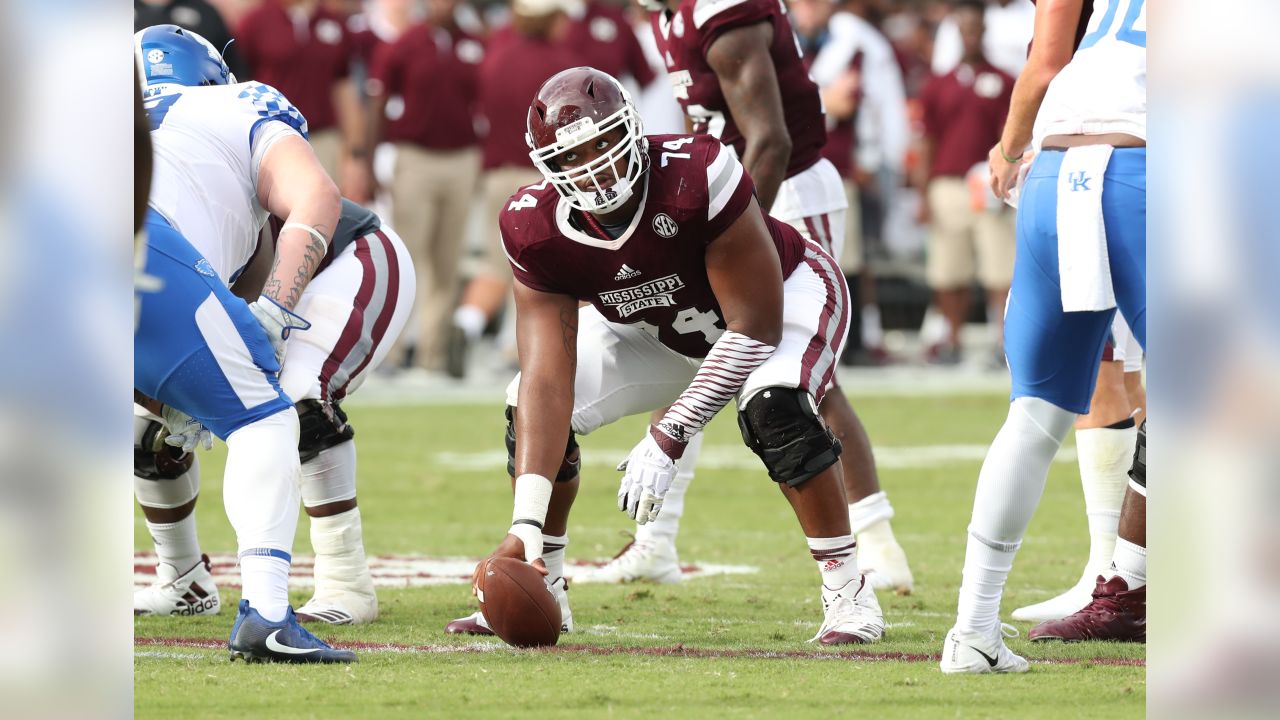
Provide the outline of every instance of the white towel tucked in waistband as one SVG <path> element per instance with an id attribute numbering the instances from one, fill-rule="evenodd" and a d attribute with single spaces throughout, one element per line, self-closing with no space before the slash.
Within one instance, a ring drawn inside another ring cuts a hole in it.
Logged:
<path id="1" fill-rule="evenodd" d="M 1101 201 L 1104 175 L 1114 148 L 1107 144 L 1067 148 L 1059 173 L 1057 199 L 1058 252 L 1062 306 L 1065 312 L 1104 311 L 1116 306 L 1110 271 L 1106 234 Z"/>

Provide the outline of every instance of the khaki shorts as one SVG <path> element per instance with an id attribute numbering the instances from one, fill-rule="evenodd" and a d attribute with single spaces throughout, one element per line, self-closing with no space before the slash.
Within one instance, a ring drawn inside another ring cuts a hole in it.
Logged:
<path id="1" fill-rule="evenodd" d="M 849 276 L 857 275 L 861 272 L 865 264 L 865 253 L 863 240 L 860 199 L 860 191 L 856 183 L 850 179 L 845 179 L 843 183 L 847 200 L 849 204 L 844 221 L 845 229 L 845 241 L 841 257 L 837 258 L 840 262 L 842 270 Z"/>
<path id="2" fill-rule="evenodd" d="M 511 195 L 521 187 L 541 182 L 544 178 L 536 168 L 510 167 L 503 167 L 485 171 L 482 177 L 482 187 L 484 196 L 483 237 L 485 236 L 483 272 L 493 277 L 511 279 L 511 271 L 509 262 L 501 246 L 501 239 L 498 229 L 498 219 Z"/>
<path id="3" fill-rule="evenodd" d="M 930 288 L 946 290 L 967 287 L 977 278 L 986 290 L 1007 289 L 1011 284 L 1016 243 L 1015 211 L 1005 206 L 997 210 L 974 210 L 970 190 L 962 178 L 942 177 L 930 181 L 927 196 L 933 223 L 929 235 L 926 275 Z"/>

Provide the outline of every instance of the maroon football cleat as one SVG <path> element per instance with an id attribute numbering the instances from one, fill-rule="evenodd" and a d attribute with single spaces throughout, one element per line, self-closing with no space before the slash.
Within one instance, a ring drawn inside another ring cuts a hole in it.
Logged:
<path id="1" fill-rule="evenodd" d="M 1106 581 L 1099 575 L 1091 603 L 1079 611 L 1063 619 L 1041 623 L 1030 630 L 1029 639 L 1033 641 L 1056 640 L 1070 642 L 1091 640 L 1145 643 L 1146 599 L 1146 586 L 1130 591 L 1125 580 L 1118 576 Z"/>

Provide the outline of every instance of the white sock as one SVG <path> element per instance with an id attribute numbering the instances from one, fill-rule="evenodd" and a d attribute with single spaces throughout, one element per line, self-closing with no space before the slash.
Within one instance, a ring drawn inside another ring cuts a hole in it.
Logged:
<path id="1" fill-rule="evenodd" d="M 357 506 L 345 512 L 330 516 L 310 518 L 310 537 L 315 557 L 314 565 L 315 595 L 322 598 L 341 591 L 369 594 L 373 592 L 373 585 L 362 541 L 362 521 L 360 511 Z"/>
<path id="2" fill-rule="evenodd" d="M 201 558 L 195 513 L 193 508 L 188 515 L 177 522 L 160 524 L 146 521 L 146 525 L 152 538 L 159 563 L 169 564 L 180 574 L 193 567 Z M 157 481 L 134 476 L 135 497 L 143 508 L 171 510 L 183 506 L 197 498 L 200 486 L 199 460 L 193 457 L 192 467 L 175 479 Z"/>
<path id="3" fill-rule="evenodd" d="M 852 534 L 827 538 L 806 538 L 811 554 L 817 565 L 824 587 L 830 590 L 841 589 L 860 576 L 857 561 L 857 544 Z"/>
<path id="4" fill-rule="evenodd" d="M 636 542 L 664 541 L 674 544 L 678 531 L 684 507 L 685 496 L 693 480 L 705 433 L 700 432 L 691 439 L 679 463 L 677 473 L 666 495 L 657 520 L 641 525 L 637 525 L 636 534 Z"/>
<path id="5" fill-rule="evenodd" d="M 454 310 L 453 323 L 463 330 L 468 339 L 475 340 L 482 335 L 488 320 L 480 308 L 470 305 L 461 305 Z"/>
<path id="6" fill-rule="evenodd" d="M 201 559 L 201 552 L 197 535 L 196 517 L 193 510 L 188 516 L 174 523 L 166 524 L 157 524 L 147 521 L 146 526 L 154 542 L 158 561 L 173 566 L 180 575 L 196 565 Z"/>
<path id="7" fill-rule="evenodd" d="M 1104 573 L 1114 553 L 1121 509 L 1137 434 L 1136 425 L 1125 428 L 1090 428 L 1076 431 L 1076 447 L 1090 535 L 1090 549 L 1081 584 L 1092 587 L 1096 576 Z"/>
<path id="8" fill-rule="evenodd" d="M 861 337 L 863 346 L 869 348 L 883 347 L 884 337 L 880 311 L 877 304 L 872 303 L 861 306 Z"/>
<path id="9" fill-rule="evenodd" d="M 890 520 L 894 517 L 894 511 L 884 491 L 879 491 L 848 505 L 851 531 L 856 535 L 864 532 L 876 524 Z"/>
<path id="10" fill-rule="evenodd" d="M 244 598 L 269 622 L 283 619 L 288 606 L 287 583 L 300 497 L 300 466 L 297 452 L 298 434 L 298 418 L 295 410 L 290 408 L 239 429 L 227 438 L 228 452 L 224 477 L 224 505 L 229 521 L 236 532 L 240 555 Z"/>
<path id="11" fill-rule="evenodd" d="M 568 541 L 567 534 L 562 536 L 552 536 L 543 534 L 543 550 L 542 559 L 548 571 L 546 579 L 549 585 L 564 576 L 564 568 L 565 550 Z"/>
<path id="12" fill-rule="evenodd" d="M 957 628 L 989 635 L 997 628 L 1001 592 L 1018 548 L 1041 497 L 1051 462 L 1075 419 L 1074 414 L 1037 398 L 1021 397 L 1011 403 L 1008 417 L 992 443 L 983 464 L 976 489 L 958 607 Z"/>
<path id="13" fill-rule="evenodd" d="M 962 631 L 973 632 L 986 636 L 996 634 L 999 623 L 999 611 L 1002 591 L 1018 547 L 1017 543 L 1001 545 L 990 544 L 974 535 L 971 528 L 967 541 L 962 583 L 959 597 L 956 627 Z"/>
<path id="14" fill-rule="evenodd" d="M 279 622 L 285 618 L 289 606 L 288 591 L 288 580 L 291 561 L 276 556 L 254 555 L 243 555 L 239 558 L 244 598 L 249 600 L 249 604 L 268 622 Z"/>
<path id="15" fill-rule="evenodd" d="M 1114 559 L 1111 565 L 1109 573 L 1103 576 L 1109 579 L 1118 575 L 1124 579 L 1130 590 L 1134 590 L 1146 586 L 1147 549 L 1122 538 L 1118 538 L 1116 545 Z"/>

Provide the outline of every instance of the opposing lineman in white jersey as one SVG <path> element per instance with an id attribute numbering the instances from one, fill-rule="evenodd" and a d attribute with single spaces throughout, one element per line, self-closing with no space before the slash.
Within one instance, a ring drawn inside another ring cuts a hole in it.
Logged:
<path id="1" fill-rule="evenodd" d="M 213 266 L 224 283 L 230 284 L 252 257 L 268 213 L 259 199 L 258 181 L 264 158 L 281 138 L 303 138 L 307 131 L 306 119 L 276 90 L 260 83 L 248 82 L 221 86 L 188 87 L 172 83 L 152 86 L 145 91 L 144 104 L 151 122 L 154 151 L 154 180 L 149 205 L 181 232 Z"/>
<path id="2" fill-rule="evenodd" d="M 135 450 L 149 450 L 156 461 L 157 480 L 183 482 L 183 453 L 169 453 L 164 443 L 190 451 L 212 433 L 228 441 L 224 504 L 238 540 L 243 595 L 229 641 L 232 658 L 312 662 L 346 662 L 356 659 L 350 651 L 334 650 L 299 626 L 288 601 L 288 579 L 299 498 L 298 415 L 278 384 L 278 373 L 291 329 L 305 329 L 309 324 L 293 312 L 325 254 L 339 218 L 341 198 L 305 140 L 305 120 L 278 92 L 257 83 L 236 84 L 220 55 L 206 40 L 175 25 L 147 27 L 135 36 L 135 50 L 147 87 L 144 96 L 156 157 L 152 196 L 145 224 L 148 240 L 148 273 L 158 273 L 163 285 L 154 297 L 143 297 L 135 340 L 135 388 L 143 394 L 164 403 L 163 422 L 151 437 L 135 437 Z M 285 219 L 270 272 L 259 297 L 247 307 L 225 288 L 251 256 L 267 212 Z M 194 501 L 175 508 L 148 497 L 148 482 L 136 485 L 153 537 Z"/>

